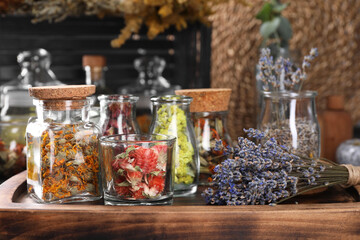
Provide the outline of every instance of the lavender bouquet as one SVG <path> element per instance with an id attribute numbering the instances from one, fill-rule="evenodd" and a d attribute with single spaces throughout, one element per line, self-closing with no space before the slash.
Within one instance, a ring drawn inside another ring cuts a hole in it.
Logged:
<path id="1" fill-rule="evenodd" d="M 323 159 L 313 159 L 301 157 L 293 154 L 288 150 L 286 146 L 279 145 L 273 137 L 265 140 L 264 144 L 256 144 L 249 139 L 240 137 L 238 140 L 238 147 L 234 148 L 228 148 L 227 151 L 233 153 L 233 158 L 227 159 L 215 167 L 213 178 L 213 186 L 205 190 L 202 194 L 208 204 L 217 205 L 255 205 L 274 204 L 282 202 L 290 198 L 308 191 L 327 186 L 338 184 L 355 185 L 360 183 L 360 167 L 354 167 L 351 165 L 338 165 L 330 161 Z M 267 138 L 266 134 L 258 130 L 252 129 L 244 130 L 248 136 L 257 140 L 263 140 Z"/>

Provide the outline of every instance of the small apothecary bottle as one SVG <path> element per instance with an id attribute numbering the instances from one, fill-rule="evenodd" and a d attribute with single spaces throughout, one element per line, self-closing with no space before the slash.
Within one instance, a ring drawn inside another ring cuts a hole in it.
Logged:
<path id="1" fill-rule="evenodd" d="M 196 147 L 196 144 L 194 131 L 190 117 L 189 107 L 192 100 L 192 97 L 173 95 L 167 95 L 161 96 L 152 97 L 151 99 L 153 106 L 153 113 L 152 122 L 150 128 L 150 133 L 155 134 L 161 134 L 174 136 L 176 137 L 175 150 L 175 165 L 174 188 L 174 192 L 175 196 L 184 196 L 190 194 L 195 193 L 197 189 L 199 173 L 199 166 L 200 168 L 198 151 Z"/>
<path id="2" fill-rule="evenodd" d="M 30 119 L 26 130 L 27 154 L 27 186 L 30 197 L 36 201 L 42 203 L 64 203 L 73 202 L 92 201 L 100 199 L 102 196 L 99 183 L 100 179 L 100 169 L 98 149 L 98 139 L 100 132 L 96 126 L 89 121 L 89 115 L 90 101 L 87 97 L 91 95 L 95 92 L 95 86 L 91 85 L 75 85 L 71 86 L 47 87 L 35 87 L 29 89 L 30 96 L 35 97 L 34 104 L 36 107 L 37 117 Z"/>
<path id="3" fill-rule="evenodd" d="M 192 89 L 176 90 L 175 93 L 181 95 L 185 95 L 193 98 L 193 101 L 190 106 L 191 115 L 194 126 L 197 146 L 199 150 L 200 162 L 200 168 L 199 185 L 209 185 L 213 179 L 211 177 L 214 172 L 213 170 L 215 166 L 225 160 L 226 156 L 221 148 L 217 149 L 217 142 L 221 142 L 224 147 L 231 146 L 231 139 L 228 133 L 226 122 L 228 107 L 231 93 L 231 89 L 207 89 Z"/>
<path id="4" fill-rule="evenodd" d="M 100 102 L 100 120 L 98 124 L 99 127 L 103 136 L 118 134 L 139 134 L 140 132 L 138 125 L 136 121 L 136 102 L 140 99 L 136 96 L 130 95 L 102 95 L 97 98 Z"/>

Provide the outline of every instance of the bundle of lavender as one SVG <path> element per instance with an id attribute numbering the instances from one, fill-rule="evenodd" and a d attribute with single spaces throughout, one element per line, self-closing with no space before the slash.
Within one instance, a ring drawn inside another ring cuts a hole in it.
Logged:
<path id="1" fill-rule="evenodd" d="M 232 153 L 233 157 L 226 160 L 215 167 L 213 178 L 213 186 L 205 190 L 202 194 L 208 204 L 219 205 L 255 205 L 274 204 L 282 202 L 297 195 L 319 188 L 339 184 L 349 186 L 360 184 L 360 167 L 355 167 L 351 165 L 338 165 L 330 161 L 323 159 L 312 159 L 298 156 L 290 153 L 286 147 L 278 144 L 274 138 L 270 138 L 264 141 L 264 144 L 256 144 L 249 139 L 240 137 L 238 140 L 238 147 L 234 148 L 229 148 L 227 151 Z M 254 129 L 244 130 L 250 138 L 257 140 L 264 140 L 267 136 L 261 131 Z"/>

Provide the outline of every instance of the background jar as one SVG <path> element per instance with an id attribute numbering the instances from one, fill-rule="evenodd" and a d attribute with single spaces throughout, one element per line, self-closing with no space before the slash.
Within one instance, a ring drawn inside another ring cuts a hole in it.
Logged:
<path id="1" fill-rule="evenodd" d="M 27 168 L 28 172 L 27 181 L 28 192 L 31 198 L 40 203 L 57 203 L 87 201 L 93 201 L 101 198 L 102 194 L 99 188 L 100 167 L 98 149 L 98 138 L 100 133 L 98 129 L 94 124 L 89 122 L 90 99 L 74 100 L 36 100 L 33 102 L 36 107 L 37 117 L 31 118 L 26 129 L 27 153 Z"/>
<path id="2" fill-rule="evenodd" d="M 220 112 L 197 112 L 191 113 L 192 121 L 193 121 L 197 146 L 199 150 L 200 162 L 200 168 L 199 185 L 209 185 L 212 181 L 212 176 L 214 173 L 213 169 L 214 169 L 216 165 L 220 163 L 227 158 L 222 148 L 228 146 L 231 146 L 231 139 L 228 133 L 226 123 L 227 111 Z M 216 145 L 221 141 L 222 147 Z"/>
<path id="3" fill-rule="evenodd" d="M 150 128 L 150 133 L 155 134 L 162 134 L 176 137 L 175 147 L 175 165 L 174 188 L 175 196 L 183 196 L 196 192 L 198 183 L 199 171 L 199 158 L 198 151 L 196 144 L 194 131 L 190 117 L 189 106 L 192 100 L 192 97 L 173 95 L 152 97 L 151 99 L 153 106 L 153 113 L 152 122 Z"/>
<path id="4" fill-rule="evenodd" d="M 259 124 L 259 129 L 267 134 L 268 137 L 273 137 L 282 145 L 288 148 L 292 153 L 307 157 L 316 158 L 320 158 L 320 130 L 316 111 L 315 98 L 317 93 L 312 91 L 297 92 L 264 92 L 263 95 Z"/>
<path id="5" fill-rule="evenodd" d="M 191 117 L 194 125 L 196 142 L 199 150 L 200 162 L 200 170 L 199 185 L 207 185 L 211 184 L 213 171 L 216 165 L 220 163 L 227 158 L 223 150 L 227 146 L 232 146 L 231 139 L 228 133 L 226 120 L 227 118 L 227 114 L 231 93 L 231 89 L 225 88 L 207 88 L 203 89 L 191 89 L 175 90 L 176 94 L 189 96 L 193 98 L 193 101 L 190 106 Z"/>
<path id="6" fill-rule="evenodd" d="M 130 95 L 102 95 L 97 98 L 100 102 L 100 120 L 98 124 L 100 129 L 103 136 L 118 134 L 136 134 L 140 133 L 139 127 L 136 120 L 136 102 L 140 99 L 136 96 Z"/>

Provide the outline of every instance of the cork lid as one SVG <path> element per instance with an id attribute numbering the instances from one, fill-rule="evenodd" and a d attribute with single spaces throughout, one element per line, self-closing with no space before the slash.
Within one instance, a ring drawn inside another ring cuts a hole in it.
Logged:
<path id="1" fill-rule="evenodd" d="M 207 112 L 226 111 L 228 110 L 231 93 L 232 90 L 229 88 L 209 88 L 205 89 L 189 89 L 175 90 L 176 95 L 183 95 L 192 97 L 193 101 L 190 105 L 190 112 Z"/>
<path id="2" fill-rule="evenodd" d="M 40 100 L 44 100 L 44 105 L 49 108 L 56 110 L 63 110 L 69 108 L 74 109 L 83 107 L 86 103 L 86 98 L 91 95 L 95 93 L 96 88 L 95 85 L 62 85 L 60 86 L 53 86 L 33 87 L 29 88 L 29 94 L 30 96 Z M 66 100 L 74 100 L 73 102 L 69 101 L 63 101 Z"/>
<path id="3" fill-rule="evenodd" d="M 105 56 L 99 55 L 84 55 L 82 58 L 82 64 L 83 66 L 98 67 L 102 67 L 106 66 L 106 60 Z"/>

